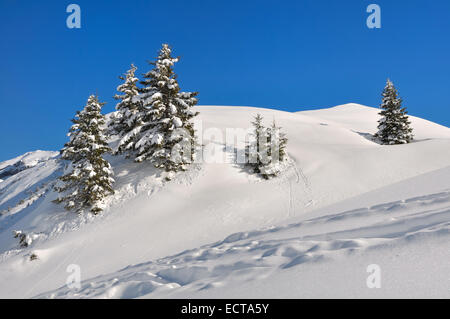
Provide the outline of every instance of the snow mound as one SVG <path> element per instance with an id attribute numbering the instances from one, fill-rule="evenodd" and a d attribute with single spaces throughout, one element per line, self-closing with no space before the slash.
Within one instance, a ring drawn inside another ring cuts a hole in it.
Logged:
<path id="1" fill-rule="evenodd" d="M 298 112 L 297 114 L 309 115 L 323 120 L 323 123 L 339 125 L 346 128 L 363 135 L 372 134 L 377 133 L 377 122 L 380 116 L 377 114 L 382 110 L 380 109 L 353 103 L 341 105 L 332 108 L 310 111 L 306 111 Z M 412 124 L 415 141 L 434 138 L 450 138 L 450 129 L 444 126 L 410 115 L 409 117 Z"/>

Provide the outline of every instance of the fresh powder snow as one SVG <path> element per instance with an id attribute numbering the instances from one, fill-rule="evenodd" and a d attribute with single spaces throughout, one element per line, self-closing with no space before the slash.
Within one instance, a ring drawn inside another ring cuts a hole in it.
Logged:
<path id="1" fill-rule="evenodd" d="M 411 126 L 414 130 L 414 142 L 402 145 L 379 145 L 371 136 L 376 133 L 379 109 L 353 104 L 347 104 L 326 109 L 293 113 L 250 107 L 194 106 L 202 125 L 202 145 L 214 144 L 217 157 L 223 158 L 222 162 L 200 161 L 168 181 L 148 162 L 136 163 L 123 155 L 106 157 L 114 170 L 115 194 L 108 197 L 99 215 L 73 213 L 52 202 L 58 195 L 52 188 L 64 169 L 57 152 L 34 152 L 0 164 L 0 172 L 5 171 L 0 187 L 0 298 L 283 298 L 335 297 L 350 298 L 430 297 L 445 298 L 449 296 L 450 244 L 450 129 L 410 115 Z M 288 159 L 281 175 L 266 181 L 229 159 L 235 156 L 234 149 L 225 145 L 226 128 L 248 128 L 257 112 L 270 121 L 274 118 L 288 138 Z M 79 290 L 65 286 L 71 264 L 81 269 L 81 284 Z M 373 289 L 367 286 L 369 265 L 377 265 L 381 270 L 381 287 Z M 26 235 L 27 247 L 21 247 L 15 232 Z M 110 140 L 111 146 L 119 140 Z M 33 253 L 38 259 L 30 260 Z"/>

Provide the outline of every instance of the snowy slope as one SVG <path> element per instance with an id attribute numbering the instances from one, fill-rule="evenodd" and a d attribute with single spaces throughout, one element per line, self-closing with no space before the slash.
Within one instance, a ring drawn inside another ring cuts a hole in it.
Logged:
<path id="1" fill-rule="evenodd" d="M 20 172 L 29 168 L 34 167 L 39 164 L 48 160 L 49 159 L 54 157 L 58 155 L 58 152 L 46 151 L 36 150 L 38 151 L 29 152 L 23 155 L 17 157 L 13 159 L 2 162 L 0 162 L 0 176 L 3 180 Z"/>
<path id="2" fill-rule="evenodd" d="M 119 157 L 110 158 L 116 175 L 116 194 L 110 198 L 107 209 L 97 218 L 69 214 L 51 202 L 56 196 L 51 189 L 52 180 L 60 173 L 61 163 L 53 158 L 8 178 L 0 184 L 0 207 L 12 207 L 0 220 L 0 297 L 219 297 L 228 296 L 251 297 L 316 297 L 448 296 L 448 275 L 450 203 L 450 129 L 422 119 L 412 118 L 416 140 L 413 144 L 385 147 L 372 142 L 367 135 L 376 131 L 377 109 L 350 104 L 328 109 L 294 113 L 246 107 L 197 106 L 203 126 L 203 145 L 213 141 L 217 155 L 224 159 L 234 158 L 231 149 L 224 146 L 225 128 L 247 128 L 252 117 L 259 111 L 268 124 L 274 117 L 287 133 L 291 166 L 282 176 L 266 182 L 248 173 L 242 166 L 232 163 L 200 163 L 170 182 L 163 181 L 149 164 L 136 164 Z M 386 275 L 386 289 L 368 289 L 365 284 L 366 266 L 378 262 Z M 68 275 L 66 269 L 71 263 L 81 266 L 83 283 L 81 291 L 71 291 L 63 287 Z M 23 230 L 36 238 L 30 247 L 19 249 L 17 239 L 12 238 L 11 230 Z M 25 198 L 24 191 L 42 184 L 38 199 Z M 38 255 L 39 260 L 29 261 L 32 251 Z M 22 199 L 31 203 L 23 207 Z"/>
<path id="3" fill-rule="evenodd" d="M 13 214 L 20 211 L 29 204 L 40 194 L 44 193 L 46 184 L 55 178 L 54 174 L 58 167 L 57 158 L 59 152 L 43 151 L 39 151 L 30 152 L 8 161 L 0 162 L 0 174 L 2 174 L 4 180 L 0 184 L 0 211 L 3 217 Z M 0 223 L 0 228 L 4 227 L 4 223 Z"/>
<path id="4" fill-rule="evenodd" d="M 126 268 L 85 282 L 79 290 L 61 289 L 38 296 L 48 298 L 72 298 L 76 297 L 103 298 L 169 297 L 174 298 L 292 298 L 345 298 L 396 297 L 438 298 L 449 296 L 448 273 L 450 269 L 449 259 L 450 213 L 450 190 L 437 193 L 369 206 L 313 218 L 296 218 L 285 224 L 252 231 L 232 234 L 223 240 L 160 259 Z M 367 266 L 374 263 L 382 268 L 382 290 L 366 288 Z M 385 190 L 371 193 L 370 198 L 390 194 L 416 182 L 412 179 L 389 187 Z M 435 174 L 426 174 L 419 179 L 431 181 L 437 175 L 450 178 L 450 168 Z M 365 198 L 357 198 L 352 203 L 362 202 Z"/>
<path id="5" fill-rule="evenodd" d="M 372 120 L 377 117 L 381 109 L 364 106 L 357 104 L 351 103 L 343 105 L 321 110 L 297 112 L 297 114 L 309 115 L 322 120 L 326 123 L 336 123 L 341 126 L 346 128 L 363 134 L 368 133 L 372 134 L 376 132 L 378 123 Z M 413 135 L 416 140 L 420 140 L 434 138 L 448 138 L 449 136 L 448 128 L 421 118 L 410 116 L 410 120 L 414 129 Z"/>

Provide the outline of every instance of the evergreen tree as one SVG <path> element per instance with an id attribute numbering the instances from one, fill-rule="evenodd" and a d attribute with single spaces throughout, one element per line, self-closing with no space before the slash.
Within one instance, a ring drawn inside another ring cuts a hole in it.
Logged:
<path id="1" fill-rule="evenodd" d="M 195 141 L 193 125 L 191 119 L 199 113 L 191 109 L 197 102 L 197 92 L 181 92 L 177 81 L 177 77 L 173 70 L 173 66 L 180 59 L 172 57 L 170 48 L 167 44 L 163 44 L 156 61 L 150 63 L 155 67 L 145 75 L 142 82 L 141 99 L 143 107 L 142 118 L 144 123 L 139 134 L 139 139 L 135 146 L 138 154 L 135 160 L 139 162 L 149 160 L 154 163 L 155 167 L 163 169 L 168 172 L 186 169 L 186 165 L 192 162 L 194 155 Z"/>
<path id="2" fill-rule="evenodd" d="M 113 173 L 110 164 L 101 156 L 110 151 L 103 130 L 105 123 L 105 119 L 101 112 L 101 108 L 106 103 L 100 103 L 97 96 L 91 95 L 88 99 L 87 103 L 82 111 L 78 111 L 74 119 L 72 120 L 73 124 L 68 134 L 70 139 L 61 151 L 62 159 L 70 161 L 65 170 L 66 174 L 59 178 L 60 182 L 54 189 L 62 194 L 55 202 L 60 203 L 64 202 L 66 209 L 81 212 L 86 209 L 90 209 L 95 215 L 102 210 L 102 200 L 109 194 L 113 193 L 112 185 L 115 181 L 112 177 Z"/>
<path id="3" fill-rule="evenodd" d="M 285 160 L 287 154 L 286 149 L 288 140 L 286 134 L 281 131 L 281 127 L 277 126 L 277 125 L 274 119 L 271 126 L 268 130 L 268 139 L 270 146 L 269 154 L 271 162 L 281 162 Z"/>
<path id="4" fill-rule="evenodd" d="M 136 84 L 139 80 L 134 76 L 137 69 L 132 63 L 131 68 L 124 76 L 118 77 L 125 82 L 117 87 L 117 91 L 124 93 L 121 95 L 117 94 L 113 97 L 119 101 L 116 106 L 117 111 L 111 125 L 111 133 L 119 135 L 121 137 L 117 146 L 113 153 L 120 154 L 126 151 L 132 152 L 136 141 L 136 137 L 142 127 L 141 110 L 142 112 L 141 102 L 139 98 L 139 89 Z"/>
<path id="5" fill-rule="evenodd" d="M 245 156 L 246 154 L 246 164 L 252 168 L 254 173 L 261 173 L 262 167 L 269 163 L 269 151 L 270 147 L 268 139 L 268 133 L 262 122 L 263 118 L 259 113 L 254 117 L 254 121 L 251 123 L 253 127 L 253 131 L 249 138 L 249 141 L 246 147 Z"/>
<path id="6" fill-rule="evenodd" d="M 402 102 L 401 98 L 398 97 L 398 94 L 392 82 L 388 79 L 382 95 L 383 96 L 381 108 L 384 109 L 379 113 L 382 117 L 378 122 L 378 132 L 374 135 L 382 142 L 380 143 L 388 145 L 397 144 L 402 144 L 409 143 L 413 140 L 412 129 L 410 126 L 411 122 L 409 120 L 406 109 L 401 106 Z"/>
<path id="7" fill-rule="evenodd" d="M 269 146 L 268 153 L 269 156 L 268 163 L 261 168 L 260 169 L 260 173 L 263 177 L 267 179 L 270 177 L 277 176 L 283 169 L 283 162 L 287 159 L 287 154 L 286 149 L 288 140 L 285 134 L 281 131 L 281 127 L 277 127 L 275 120 L 274 120 L 271 127 L 267 129 L 268 145 Z"/>

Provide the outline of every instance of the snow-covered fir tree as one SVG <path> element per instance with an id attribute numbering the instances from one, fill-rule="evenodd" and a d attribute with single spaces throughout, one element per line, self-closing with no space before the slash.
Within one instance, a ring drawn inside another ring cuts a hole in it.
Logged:
<path id="1" fill-rule="evenodd" d="M 134 75 L 137 69 L 132 63 L 131 67 L 124 76 L 118 77 L 125 82 L 118 86 L 116 90 L 124 94 L 117 94 L 113 97 L 119 101 L 116 106 L 116 112 L 111 122 L 111 133 L 119 135 L 120 137 L 118 144 L 114 151 L 114 154 L 120 154 L 125 152 L 129 153 L 133 152 L 137 134 L 138 134 L 142 126 L 142 112 L 141 102 L 139 98 L 139 89 L 137 86 L 138 78 Z"/>
<path id="2" fill-rule="evenodd" d="M 253 129 L 249 142 L 246 147 L 246 164 L 252 168 L 254 172 L 259 174 L 266 179 L 276 176 L 284 169 L 287 157 L 287 153 L 286 149 L 288 140 L 285 134 L 281 130 L 274 120 L 270 128 L 265 128 L 262 122 L 264 118 L 258 113 L 252 123 Z"/>
<path id="3" fill-rule="evenodd" d="M 252 122 L 253 130 L 249 138 L 245 153 L 246 159 L 246 164 L 252 168 L 254 173 L 261 173 L 261 168 L 266 165 L 269 161 L 269 153 L 270 145 L 268 139 L 268 133 L 267 129 L 263 126 L 263 117 L 259 114 L 257 114 Z"/>
<path id="4" fill-rule="evenodd" d="M 91 95 L 88 99 L 87 103 L 82 111 L 78 111 L 74 119 L 68 135 L 71 138 L 61 151 L 61 157 L 69 162 L 55 190 L 61 193 L 60 197 L 54 201 L 60 203 L 65 203 L 65 208 L 77 212 L 81 212 L 87 209 L 96 214 L 102 210 L 102 201 L 109 194 L 113 193 L 112 186 L 114 182 L 112 169 L 109 163 L 103 157 L 104 154 L 110 151 L 104 131 L 105 119 L 101 113 L 101 109 L 104 104 L 99 101 L 97 96 Z"/>
<path id="5" fill-rule="evenodd" d="M 379 113 L 382 117 L 378 122 L 378 131 L 375 135 L 381 142 L 383 144 L 389 145 L 410 143 L 413 139 L 412 130 L 406 109 L 402 107 L 402 100 L 398 96 L 398 94 L 392 82 L 388 79 L 382 95 L 383 97 L 381 107 L 383 110 Z"/>
<path id="6" fill-rule="evenodd" d="M 270 177 L 277 176 L 283 169 L 285 160 L 287 159 L 287 153 L 286 149 L 288 140 L 285 133 L 281 132 L 281 127 L 277 126 L 277 125 L 274 119 L 271 127 L 267 128 L 268 147 L 269 145 L 268 154 L 269 158 L 267 164 L 260 168 L 260 172 L 263 177 L 267 179 Z"/>
<path id="7" fill-rule="evenodd" d="M 181 92 L 177 81 L 177 77 L 173 70 L 174 64 L 180 59 L 172 57 L 169 45 L 163 44 L 156 61 L 150 63 L 155 67 L 145 75 L 142 82 L 141 97 L 143 108 L 142 114 L 143 124 L 139 134 L 139 138 L 135 146 L 137 153 L 135 160 L 139 162 L 149 160 L 154 163 L 155 167 L 163 169 L 168 172 L 172 172 L 186 169 L 186 165 L 192 162 L 196 145 L 192 118 L 199 113 L 194 111 L 192 107 L 197 104 L 197 92 Z"/>
<path id="8" fill-rule="evenodd" d="M 271 145 L 270 150 L 271 161 L 278 161 L 282 162 L 286 159 L 287 153 L 286 149 L 288 140 L 286 134 L 281 131 L 281 127 L 277 126 L 276 122 L 277 121 L 273 120 L 272 125 L 268 130 L 268 134 L 269 144 Z"/>

